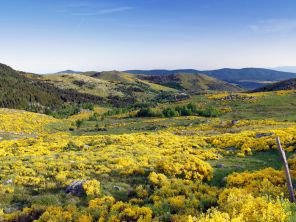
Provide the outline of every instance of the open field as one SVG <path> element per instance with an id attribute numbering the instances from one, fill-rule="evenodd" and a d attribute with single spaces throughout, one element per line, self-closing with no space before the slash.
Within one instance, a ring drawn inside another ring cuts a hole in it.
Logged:
<path id="1" fill-rule="evenodd" d="M 21 111 L 4 109 L 0 110 L 0 129 L 1 133 L 0 150 L 0 216 L 3 221 L 65 221 L 287 221 L 293 221 L 296 213 L 294 204 L 289 203 L 284 174 L 275 142 L 275 135 L 280 136 L 288 157 L 293 178 L 296 179 L 296 160 L 293 154 L 296 147 L 296 125 L 294 112 L 295 93 L 292 91 L 282 92 L 247 94 L 242 93 L 234 94 L 223 93 L 196 95 L 187 100 L 173 103 L 162 103 L 152 108 L 158 110 L 185 105 L 189 103 L 196 105 L 198 109 L 213 106 L 222 111 L 215 117 L 206 117 L 194 115 L 168 118 L 162 117 L 135 117 L 136 110 L 127 111 L 120 114 L 111 114 L 111 107 L 96 107 L 92 110 L 85 110 L 66 119 L 57 119 L 44 115 Z M 82 185 L 75 188 L 69 186 L 75 181 Z"/>

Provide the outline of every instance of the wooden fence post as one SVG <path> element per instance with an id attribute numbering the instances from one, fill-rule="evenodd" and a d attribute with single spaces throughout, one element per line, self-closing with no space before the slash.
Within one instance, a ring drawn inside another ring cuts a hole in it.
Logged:
<path id="1" fill-rule="evenodd" d="M 276 140 L 278 149 L 281 155 L 281 160 L 284 166 L 285 172 L 287 183 L 289 193 L 290 197 L 290 201 L 294 203 L 295 202 L 295 198 L 293 186 L 291 177 L 288 164 L 286 157 L 285 151 L 283 149 L 281 145 L 280 139 L 277 135 Z"/>

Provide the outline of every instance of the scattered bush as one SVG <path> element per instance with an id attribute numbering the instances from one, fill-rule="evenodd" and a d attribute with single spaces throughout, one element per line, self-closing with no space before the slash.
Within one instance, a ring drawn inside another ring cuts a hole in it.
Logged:
<path id="1" fill-rule="evenodd" d="M 82 125 L 84 121 L 82 120 L 77 120 L 75 123 L 77 128 L 80 128 Z"/>
<path id="2" fill-rule="evenodd" d="M 162 113 L 161 113 L 154 111 L 150 108 L 143 108 L 139 110 L 137 114 L 137 117 L 162 117 Z"/>
<path id="3" fill-rule="evenodd" d="M 164 109 L 160 112 L 158 112 L 150 108 L 142 108 L 138 111 L 137 116 L 138 117 L 166 117 L 168 118 L 182 116 L 188 116 L 197 115 L 207 117 L 216 117 L 220 115 L 220 111 L 213 107 L 208 107 L 204 109 L 197 109 L 196 105 L 190 103 L 185 106 L 168 107 Z"/>

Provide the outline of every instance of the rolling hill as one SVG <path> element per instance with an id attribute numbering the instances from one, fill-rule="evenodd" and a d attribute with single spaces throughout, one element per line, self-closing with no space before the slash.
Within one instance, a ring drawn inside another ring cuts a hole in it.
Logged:
<path id="1" fill-rule="evenodd" d="M 144 80 L 138 79 L 136 75 L 114 71 L 109 72 L 105 72 L 95 73 L 90 72 L 78 74 L 54 74 L 44 75 L 42 79 L 44 81 L 50 82 L 52 84 L 61 89 L 73 90 L 82 93 L 101 97 L 112 101 L 115 99 L 119 102 L 120 100 L 124 101 L 126 100 L 133 104 L 139 102 L 141 103 L 153 100 L 160 94 L 164 92 L 171 93 L 177 92 L 176 90 L 171 88 L 155 84 Z M 112 104 L 114 102 L 109 102 Z"/>
<path id="2" fill-rule="evenodd" d="M 292 78 L 294 79 L 290 79 L 278 82 L 271 84 L 269 84 L 263 87 L 258 88 L 252 91 L 255 92 L 262 92 L 271 91 L 288 90 L 296 90 L 296 78 Z"/>
<path id="3" fill-rule="evenodd" d="M 48 109 L 53 110 L 58 109 L 66 103 L 78 104 L 85 103 L 90 103 L 102 105 L 109 105 L 119 107 L 133 106 L 137 104 L 164 101 L 170 101 L 171 98 L 178 98 L 174 95 L 181 95 L 185 93 L 187 95 L 210 91 L 226 91 L 233 92 L 242 91 L 241 87 L 229 83 L 204 74 L 194 74 L 182 73 L 162 75 L 137 75 L 129 73 L 116 71 L 94 72 L 85 72 L 79 73 L 66 70 L 67 73 L 40 75 L 17 71 L 5 65 L 0 65 L 0 90 L 1 94 L 0 99 L 0 107 L 24 109 L 40 112 L 43 112 Z M 184 70 L 187 72 L 193 72 L 193 70 Z M 176 71 L 167 71 L 171 73 Z"/>
<path id="4" fill-rule="evenodd" d="M 139 75 L 138 77 L 142 79 L 147 80 L 156 84 L 158 84 L 178 89 L 178 90 L 185 91 L 189 93 L 193 93 L 205 91 L 228 91 L 233 92 L 242 91 L 242 88 L 206 75 L 202 74 L 187 74 L 179 73 L 181 74 L 159 75 Z"/>
<path id="5" fill-rule="evenodd" d="M 186 74 L 156 75 L 136 75 L 124 72 L 114 71 L 105 71 L 103 72 L 98 72 L 93 74 L 89 73 L 83 74 L 54 74 L 45 76 L 44 80 L 49 81 L 58 87 L 68 89 L 77 90 L 77 91 L 103 97 L 107 97 L 111 95 L 121 97 L 123 98 L 132 97 L 141 102 L 152 99 L 162 93 L 170 93 L 185 92 L 190 94 L 199 92 L 212 90 L 219 91 L 231 91 L 233 92 L 242 91 L 242 88 L 206 75 L 200 74 Z"/>
<path id="6" fill-rule="evenodd" d="M 42 76 L 41 80 L 53 84 L 55 87 L 66 90 L 72 90 L 81 93 L 100 97 L 106 99 L 109 103 L 114 104 L 114 99 L 118 104 L 121 101 L 126 101 L 121 104 L 128 104 L 134 106 L 138 104 L 149 103 L 153 103 L 163 101 L 169 101 L 182 98 L 183 99 L 187 98 L 191 94 L 199 93 L 213 90 L 214 91 L 228 91 L 233 92 L 242 91 L 242 88 L 220 80 L 205 75 L 195 74 L 160 75 L 158 76 L 140 75 L 136 75 L 124 72 L 116 71 L 105 71 L 103 72 L 90 72 L 70 74 L 50 74 Z"/>
<path id="7" fill-rule="evenodd" d="M 10 67 L 2 64 L 0 64 L 0 106 L 7 108 L 21 108 L 26 109 L 31 106 L 58 106 L 63 103 L 62 99 L 59 97 L 55 91 L 53 91 L 50 93 L 43 88 L 37 81 L 31 80 L 20 74 L 14 70 Z"/>
<path id="8" fill-rule="evenodd" d="M 83 72 L 79 71 L 69 70 L 64 70 L 56 73 L 57 74 L 79 74 Z"/>
<path id="9" fill-rule="evenodd" d="M 218 79 L 225 81 L 229 83 L 236 84 L 244 88 L 249 89 L 254 89 L 262 86 L 266 84 L 284 80 L 292 78 L 296 78 L 296 73 L 278 71 L 269 69 L 255 68 L 232 69 L 224 68 L 226 69 L 210 70 L 203 71 L 192 69 L 166 70 L 131 70 L 125 71 L 132 74 L 155 75 L 164 75 L 184 73 L 192 74 L 196 74 L 200 73 L 205 74 Z"/>
<path id="10" fill-rule="evenodd" d="M 65 103 L 88 103 L 88 102 L 97 104 L 106 103 L 106 101 L 101 97 L 79 92 L 74 90 L 61 88 L 54 86 L 50 81 L 44 81 L 43 76 L 39 75 L 21 72 L 16 71 L 10 67 L 0 63 L 0 107 L 9 108 L 13 108 L 30 110 L 34 111 L 43 112 L 47 109 L 53 110 L 61 108 Z"/>

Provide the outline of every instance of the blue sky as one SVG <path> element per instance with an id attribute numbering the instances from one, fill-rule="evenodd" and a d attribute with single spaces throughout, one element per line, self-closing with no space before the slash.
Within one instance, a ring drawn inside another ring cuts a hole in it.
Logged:
<path id="1" fill-rule="evenodd" d="M 272 67 L 288 65 L 296 65 L 296 1 L 292 0 L 0 0 L 0 62 L 21 70 L 43 73 L 53 72 L 65 69 L 86 70 L 112 70 L 165 68 L 170 69 L 184 68 L 211 69 L 226 67 Z"/>

